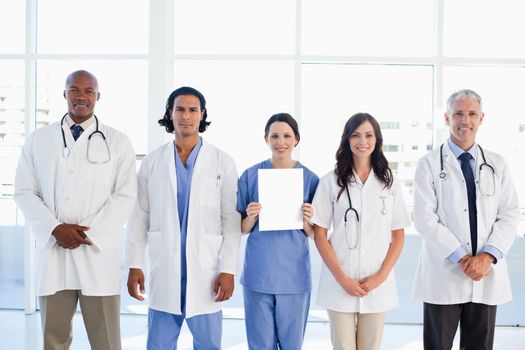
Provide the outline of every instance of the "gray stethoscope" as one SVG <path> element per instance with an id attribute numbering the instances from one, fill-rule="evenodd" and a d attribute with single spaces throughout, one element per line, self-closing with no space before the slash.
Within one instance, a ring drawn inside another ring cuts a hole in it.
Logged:
<path id="1" fill-rule="evenodd" d="M 95 130 L 88 136 L 87 158 L 90 163 L 105 163 L 109 162 L 111 157 L 109 147 L 105 136 L 102 131 L 99 130 L 99 125 L 98 118 L 94 115 L 96 126 Z M 62 135 L 63 144 L 62 157 L 69 157 L 70 151 L 67 144 L 63 127 L 64 120 L 68 113 L 66 113 L 61 120 L 60 127 Z M 94 151 L 91 147 L 91 142 L 96 140 L 100 138 L 103 142 L 103 146 L 104 152 L 99 152 Z"/>
<path id="2" fill-rule="evenodd" d="M 347 197 L 349 202 L 349 206 L 346 210 L 344 214 L 344 218 L 345 236 L 348 249 L 353 249 L 357 248 L 360 234 L 360 222 L 359 215 L 356 209 L 353 208 L 351 198 L 349 192 L 348 185 L 345 186 Z M 348 236 L 347 223 L 348 222 L 347 215 L 350 212 L 355 215 L 357 226 L 357 230 L 356 237 L 355 241 L 353 245 L 350 244 Z M 384 196 L 380 196 L 382 203 L 382 207 L 381 214 L 386 215 L 387 213 L 385 199 L 388 197 Z"/>
<path id="3" fill-rule="evenodd" d="M 479 176 L 480 190 L 481 194 L 487 196 L 491 196 L 495 194 L 495 171 L 492 165 L 488 164 L 485 157 L 484 152 L 481 146 L 477 145 L 481 153 L 482 158 L 483 162 L 479 165 Z M 444 170 L 443 151 L 443 143 L 440 147 L 440 171 L 439 176 L 440 180 L 445 181 L 448 176 L 447 170 Z M 489 170 L 490 170 L 492 177 L 487 177 L 492 179 L 492 183 L 487 183 L 485 180 L 485 176 L 482 177 L 482 174 Z M 487 187 L 489 188 L 487 191 Z"/>

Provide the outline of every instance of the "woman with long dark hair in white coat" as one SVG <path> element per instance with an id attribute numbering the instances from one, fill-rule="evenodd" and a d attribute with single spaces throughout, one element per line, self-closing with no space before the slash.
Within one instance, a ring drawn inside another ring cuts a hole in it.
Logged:
<path id="1" fill-rule="evenodd" d="M 324 263 L 321 273 L 318 296 L 318 304 L 326 308 L 330 320 L 331 338 L 334 349 L 362 349 L 371 350 L 380 348 L 384 322 L 387 311 L 397 306 L 396 286 L 392 270 L 401 252 L 404 240 L 404 230 L 409 224 L 400 185 L 395 181 L 382 150 L 382 135 L 377 121 L 370 114 L 358 113 L 350 118 L 346 123 L 336 155 L 336 168 L 321 179 L 313 201 L 314 211 L 313 219 L 316 244 Z M 327 234 L 331 226 L 333 231 Z"/>

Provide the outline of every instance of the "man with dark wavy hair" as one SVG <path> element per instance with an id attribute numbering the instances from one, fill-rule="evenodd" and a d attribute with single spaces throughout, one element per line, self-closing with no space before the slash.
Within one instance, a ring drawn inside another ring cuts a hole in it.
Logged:
<path id="1" fill-rule="evenodd" d="M 141 165 L 138 177 L 138 203 L 128 227 L 126 254 L 129 270 L 128 291 L 131 296 L 139 300 L 144 300 L 145 284 L 143 271 L 146 247 L 148 251 L 149 273 L 148 289 L 149 303 L 147 349 L 175 349 L 182 324 L 185 320 L 193 336 L 194 349 L 221 349 L 222 323 L 221 302 L 230 299 L 234 288 L 234 275 L 237 269 L 240 238 L 240 216 L 236 210 L 237 173 L 234 161 L 225 153 L 202 139 L 199 134 L 205 131 L 209 124 L 204 96 L 194 88 L 183 87 L 176 90 L 169 96 L 164 117 L 158 123 L 174 136 L 174 141 L 160 147 L 146 156 Z"/>

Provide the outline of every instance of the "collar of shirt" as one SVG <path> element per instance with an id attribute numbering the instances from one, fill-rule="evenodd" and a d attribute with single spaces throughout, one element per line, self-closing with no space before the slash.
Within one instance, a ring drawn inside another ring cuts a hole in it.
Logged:
<path id="1" fill-rule="evenodd" d="M 463 153 L 465 152 L 449 138 L 447 141 L 448 145 L 456 159 L 459 161 L 458 157 Z M 471 155 L 474 161 L 475 160 L 477 155 L 477 143 L 475 143 L 467 152 L 471 154 Z"/>
<path id="2" fill-rule="evenodd" d="M 261 163 L 263 164 L 261 168 L 264 169 L 273 169 L 272 162 L 271 163 L 271 158 L 270 158 L 266 160 Z M 294 169 L 304 168 L 303 167 L 303 166 L 299 161 L 295 161 L 295 165 L 291 168 Z"/>
<path id="3" fill-rule="evenodd" d="M 373 169 L 372 167 L 364 184 L 362 182 L 360 178 L 354 169 L 352 169 L 354 177 L 354 181 L 351 181 L 350 184 L 354 183 L 358 188 L 362 188 L 366 183 L 370 182 L 368 180 L 372 178 L 375 178 L 375 174 Z"/>
<path id="4" fill-rule="evenodd" d="M 79 125 L 84 129 L 82 130 L 87 130 L 88 127 L 95 121 L 94 116 L 92 116 Z M 68 128 L 70 128 L 74 125 L 76 124 L 68 114 L 65 119 L 66 123 L 68 126 Z"/>

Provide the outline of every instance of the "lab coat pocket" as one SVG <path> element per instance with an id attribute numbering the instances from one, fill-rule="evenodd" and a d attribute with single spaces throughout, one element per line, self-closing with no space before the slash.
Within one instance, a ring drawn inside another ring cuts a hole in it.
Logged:
<path id="1" fill-rule="evenodd" d="M 208 269 L 218 269 L 220 260 L 221 250 L 223 239 L 222 235 L 202 234 L 202 240 L 199 245 L 200 249 L 199 259 L 203 268 Z"/>
<path id="2" fill-rule="evenodd" d="M 148 258 L 150 270 L 154 270 L 159 263 L 161 257 L 162 251 L 162 235 L 161 231 L 150 231 L 147 233 L 148 239 Z"/>
<path id="3" fill-rule="evenodd" d="M 378 197 L 378 206 L 376 210 L 376 214 L 379 220 L 383 226 L 385 232 L 390 236 L 391 229 L 392 225 L 392 214 L 394 209 L 395 211 L 394 204 L 394 196 L 388 193 L 384 193 Z"/>
<path id="4" fill-rule="evenodd" d="M 86 168 L 87 172 L 91 175 L 87 181 L 92 181 L 101 184 L 106 184 L 111 182 L 114 177 L 113 175 L 114 171 L 113 163 L 109 162 L 107 163 L 92 163 L 86 164 Z"/>
<path id="5" fill-rule="evenodd" d="M 214 178 L 207 176 L 200 177 L 199 199 L 201 204 L 201 211 L 203 216 L 199 223 L 202 229 L 205 234 L 214 235 L 221 237 L 222 229 L 221 215 L 220 198 L 221 198 L 220 194 L 221 182 L 220 177 Z"/>
<path id="6" fill-rule="evenodd" d="M 87 164 L 83 175 L 86 175 L 86 180 L 79 190 L 85 193 L 81 196 L 85 199 L 83 202 L 90 205 L 95 208 L 100 208 L 107 202 L 107 198 L 111 196 L 113 189 L 113 185 L 112 179 L 114 179 L 112 166 L 110 163 L 96 164 L 91 163 Z"/>
<path id="7" fill-rule="evenodd" d="M 202 176 L 199 180 L 199 185 L 195 184 L 200 187 L 199 190 L 199 200 L 202 205 L 206 207 L 219 208 L 220 206 L 220 193 L 222 182 L 219 174 L 217 177 L 206 176 Z"/>
<path id="8" fill-rule="evenodd" d="M 501 202 L 499 197 L 501 192 L 500 193 L 499 181 L 493 180 L 494 184 L 493 185 L 494 189 L 493 192 L 489 192 L 490 188 L 482 188 L 481 184 L 478 186 L 480 187 L 477 193 L 477 201 L 478 219 L 480 216 L 480 212 L 483 214 L 482 217 L 487 223 L 491 223 L 495 222 L 498 212 L 498 208 Z"/>

